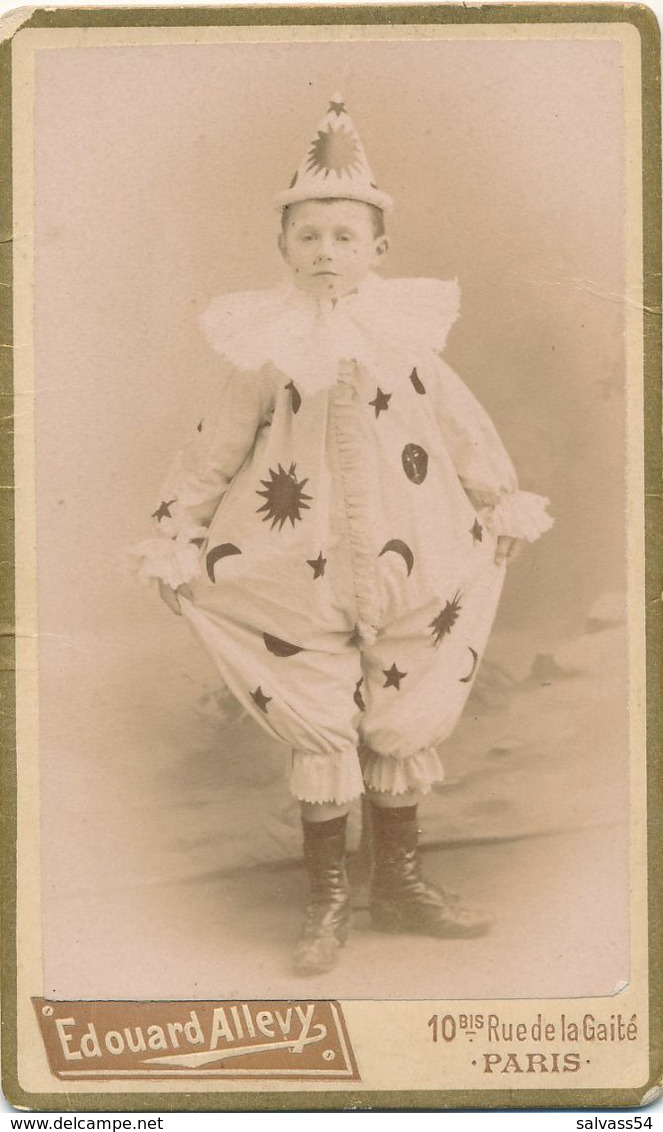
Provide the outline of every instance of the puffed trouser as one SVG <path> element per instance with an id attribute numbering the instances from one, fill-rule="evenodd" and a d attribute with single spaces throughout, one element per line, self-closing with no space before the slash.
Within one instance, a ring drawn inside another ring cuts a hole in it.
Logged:
<path id="1" fill-rule="evenodd" d="M 287 744 L 292 751 L 289 779 L 292 794 L 302 801 L 344 803 L 360 795 L 365 787 L 394 794 L 410 790 L 429 791 L 433 782 L 442 780 L 443 771 L 435 745 L 451 733 L 463 710 L 491 627 L 504 578 L 503 566 L 482 574 L 483 600 L 475 591 L 466 606 L 462 593 L 453 595 L 440 607 L 439 601 L 408 612 L 378 630 L 375 640 L 366 645 L 341 621 L 337 630 L 324 629 L 298 646 L 261 628 L 272 619 L 265 598 L 255 594 L 261 613 L 259 629 L 241 595 L 235 603 L 206 600 L 204 590 L 195 603 L 182 601 L 184 614 L 199 638 L 206 644 L 226 684 L 253 718 L 276 739 Z M 275 625 L 287 624 L 287 612 L 280 606 L 273 611 Z"/>

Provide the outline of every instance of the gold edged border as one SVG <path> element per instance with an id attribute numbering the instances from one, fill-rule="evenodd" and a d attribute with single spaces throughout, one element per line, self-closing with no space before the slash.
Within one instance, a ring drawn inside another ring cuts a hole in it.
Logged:
<path id="1" fill-rule="evenodd" d="M 661 186 L 660 31 L 653 11 L 641 4 L 492 4 L 479 8 L 447 3 L 438 5 L 323 7 L 249 7 L 36 9 L 12 33 L 26 28 L 235 26 L 344 24 L 357 25 L 600 23 L 628 23 L 639 32 L 642 47 L 643 239 L 643 280 L 646 609 L 647 764 L 648 833 L 650 844 L 663 825 L 663 729 L 661 689 L 663 638 L 663 517 L 661 431 Z M 342 1111 L 346 1109 L 379 1111 L 510 1110 L 640 1107 L 663 1078 L 663 873 L 648 854 L 650 1046 L 649 1082 L 637 1089 L 529 1090 L 523 1093 L 469 1090 L 405 1090 L 260 1093 L 77 1094 L 77 1111 Z M 4 1092 L 11 1104 L 36 1111 L 60 1111 L 62 1093 L 27 1093 L 18 1082 L 16 971 L 16 814 L 14 580 L 12 570 L 5 569 L 0 597 L 2 620 L 2 669 L 0 692 L 6 705 L 2 745 L 2 808 L 3 812 L 2 907 L 4 925 L 1 960 L 3 998 L 2 1051 Z M 0 44 L 0 153 L 4 159 L 0 187 L 0 391 L 3 401 L 0 466 L 4 491 L 0 493 L 0 552 L 5 565 L 13 561 L 14 502 L 13 488 L 12 151 L 12 35 Z"/>

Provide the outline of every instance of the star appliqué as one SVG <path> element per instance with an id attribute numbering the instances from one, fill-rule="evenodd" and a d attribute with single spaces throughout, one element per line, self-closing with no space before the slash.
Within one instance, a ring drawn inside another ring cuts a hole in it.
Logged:
<path id="1" fill-rule="evenodd" d="M 264 694 L 260 686 L 258 686 L 256 690 L 250 694 L 256 705 L 263 713 L 267 714 L 267 704 L 273 699 Z"/>
<path id="2" fill-rule="evenodd" d="M 383 688 L 394 687 L 398 690 L 400 690 L 400 681 L 408 674 L 405 672 L 400 672 L 394 662 L 389 670 L 383 670 L 386 680 Z"/>
<path id="3" fill-rule="evenodd" d="M 385 393 L 377 386 L 376 397 L 368 403 L 375 408 L 375 414 L 376 420 L 379 416 L 380 412 L 388 410 L 390 400 L 392 395 L 391 393 Z"/>
<path id="4" fill-rule="evenodd" d="M 316 560 L 307 560 L 307 564 L 313 569 L 313 580 L 323 576 L 324 578 L 327 559 L 323 557 L 322 552 L 320 552 Z"/>
<path id="5" fill-rule="evenodd" d="M 176 498 L 169 501 L 162 501 L 158 508 L 152 513 L 152 517 L 156 518 L 159 521 L 164 518 L 171 518 L 171 513 L 169 509 L 176 502 Z"/>

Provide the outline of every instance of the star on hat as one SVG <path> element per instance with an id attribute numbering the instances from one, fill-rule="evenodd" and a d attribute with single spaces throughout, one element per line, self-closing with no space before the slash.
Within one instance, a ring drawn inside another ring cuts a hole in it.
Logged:
<path id="1" fill-rule="evenodd" d="M 316 136 L 312 139 L 304 157 L 294 175 L 289 188 L 277 195 L 275 202 L 278 208 L 310 199 L 351 199 L 374 205 L 384 211 L 391 211 L 393 200 L 376 186 L 361 140 L 347 111 L 342 95 L 336 92 L 330 100 L 326 114 L 318 125 Z"/>

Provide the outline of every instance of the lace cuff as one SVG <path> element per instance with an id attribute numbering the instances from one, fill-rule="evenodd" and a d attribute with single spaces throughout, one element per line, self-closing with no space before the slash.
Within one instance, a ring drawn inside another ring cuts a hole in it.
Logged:
<path id="1" fill-rule="evenodd" d="M 416 791 L 426 794 L 431 791 L 432 784 L 443 781 L 444 773 L 439 756 L 435 748 L 427 748 L 409 757 L 401 758 L 380 755 L 365 746 L 360 751 L 360 758 L 364 782 L 368 788 L 393 795 Z"/>
<path id="2" fill-rule="evenodd" d="M 292 763 L 289 775 L 289 783 L 291 791 L 296 798 L 305 802 L 343 804 L 357 798 L 363 793 L 364 785 L 355 746 L 343 750 L 326 753 L 311 752 L 299 749 L 293 751 Z"/>
<path id="3" fill-rule="evenodd" d="M 534 542 L 554 525 L 554 519 L 545 511 L 550 502 L 547 498 L 529 492 L 518 491 L 502 494 L 495 505 L 481 510 L 481 518 L 487 528 L 495 537 L 504 536 Z"/>
<path id="4" fill-rule="evenodd" d="M 200 572 L 200 550 L 191 538 L 202 537 L 206 534 L 205 528 L 191 528 L 191 530 L 180 534 L 176 538 L 159 537 L 145 540 L 129 550 L 129 567 L 143 583 L 147 584 L 154 578 L 161 580 L 173 589 L 194 579 Z"/>

